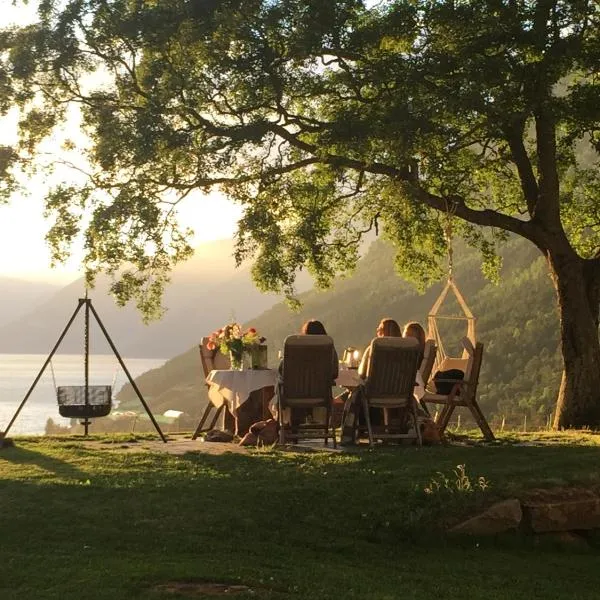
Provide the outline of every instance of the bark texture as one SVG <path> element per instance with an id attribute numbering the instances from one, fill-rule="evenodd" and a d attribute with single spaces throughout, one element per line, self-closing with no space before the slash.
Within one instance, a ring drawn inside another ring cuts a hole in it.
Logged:
<path id="1" fill-rule="evenodd" d="M 600 345 L 598 335 L 598 314 L 600 294 L 600 266 L 597 261 L 587 261 L 580 258 L 572 252 L 558 252 L 548 252 L 549 262 L 557 294 L 560 318 L 560 340 L 564 366 L 553 425 L 555 429 L 589 427 L 595 429 L 600 428 Z"/>

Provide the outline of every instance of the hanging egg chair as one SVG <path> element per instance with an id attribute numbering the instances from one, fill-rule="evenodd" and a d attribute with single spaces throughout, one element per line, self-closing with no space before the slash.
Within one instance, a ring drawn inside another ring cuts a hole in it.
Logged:
<path id="1" fill-rule="evenodd" d="M 466 370 L 469 354 L 464 347 L 460 356 L 451 356 L 448 352 L 449 344 L 444 345 L 444 340 L 440 331 L 440 327 L 444 321 L 458 321 L 466 324 L 466 336 L 474 348 L 476 344 L 476 319 L 465 300 L 453 277 L 453 256 L 452 239 L 451 214 L 448 210 L 448 218 L 444 233 L 446 241 L 448 254 L 448 279 L 438 298 L 434 303 L 428 315 L 428 338 L 433 339 L 437 347 L 437 352 L 433 371 L 446 371 L 452 369 Z M 461 314 L 444 314 L 443 306 L 450 292 L 457 301 Z"/>

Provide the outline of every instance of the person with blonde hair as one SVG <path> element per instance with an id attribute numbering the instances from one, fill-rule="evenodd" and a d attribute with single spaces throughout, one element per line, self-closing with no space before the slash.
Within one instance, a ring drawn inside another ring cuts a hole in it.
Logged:
<path id="1" fill-rule="evenodd" d="M 394 319 L 388 318 L 383 318 L 378 325 L 376 331 L 376 337 L 402 337 L 400 326 Z M 363 378 L 368 377 L 368 370 L 371 353 L 372 343 L 371 343 L 364 352 L 358 371 L 359 375 Z"/>
<path id="2" fill-rule="evenodd" d="M 417 371 L 414 391 L 414 395 L 419 404 L 429 416 L 429 412 L 427 408 L 421 401 L 425 393 L 425 384 L 424 384 L 421 372 L 421 368 L 424 357 L 424 353 L 426 340 L 426 334 L 424 329 L 421 324 L 415 321 L 406 323 L 403 329 L 403 338 L 411 337 L 417 340 L 419 344 L 420 352 L 418 361 L 419 367 Z"/>
<path id="3" fill-rule="evenodd" d="M 406 338 L 411 337 L 417 340 L 419 344 L 420 351 L 419 364 L 421 363 L 424 357 L 424 353 L 426 340 L 426 334 L 424 329 L 421 324 L 415 321 L 405 323 L 402 333 L 402 337 Z"/>
<path id="4" fill-rule="evenodd" d="M 341 445 L 350 445 L 356 443 L 356 432 L 359 422 L 363 422 L 364 418 L 360 395 L 363 391 L 357 387 L 352 393 L 347 392 L 341 395 L 345 402 L 344 410 L 342 418 L 342 424 Z M 385 337 L 402 337 L 400 326 L 395 320 L 388 317 L 381 320 L 376 329 L 376 338 Z M 372 351 L 372 340 L 371 343 L 366 349 L 363 355 L 358 371 L 359 376 L 364 379 L 368 376 L 368 372 L 370 364 L 370 358 Z M 377 426 L 381 424 L 381 414 L 379 410 L 375 409 L 370 409 L 370 417 L 372 425 Z"/>

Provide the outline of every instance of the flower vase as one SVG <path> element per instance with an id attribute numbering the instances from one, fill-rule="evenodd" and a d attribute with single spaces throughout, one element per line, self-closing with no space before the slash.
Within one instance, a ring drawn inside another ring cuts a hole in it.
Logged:
<path id="1" fill-rule="evenodd" d="M 236 370 L 240 371 L 243 370 L 243 351 L 230 350 L 229 352 L 230 362 L 230 366 L 231 370 Z"/>
<path id="2" fill-rule="evenodd" d="M 252 346 L 249 352 L 250 357 L 251 361 L 251 369 L 262 369 L 267 368 L 267 347 L 264 345 L 257 345 Z"/>

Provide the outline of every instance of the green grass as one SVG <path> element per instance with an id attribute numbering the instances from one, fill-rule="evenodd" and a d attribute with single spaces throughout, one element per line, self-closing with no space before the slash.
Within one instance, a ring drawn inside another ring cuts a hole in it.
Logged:
<path id="1" fill-rule="evenodd" d="M 571 485 L 600 486 L 600 436 L 580 434 L 506 434 L 497 445 L 417 448 L 380 448 L 344 454 L 259 451 L 246 455 L 123 453 L 118 447 L 127 443 L 125 438 L 90 449 L 75 439 L 16 439 L 16 447 L 0 450 L 0 594 L 1 600 L 163 598 L 205 597 L 169 593 L 159 586 L 172 581 L 215 581 L 249 585 L 254 591 L 235 598 L 294 599 L 510 599 L 599 598 L 598 548 L 576 551 L 505 537 L 491 541 L 450 539 L 441 533 L 444 527 L 495 500 L 535 486 Z M 438 471 L 450 476 L 459 463 L 473 479 L 483 475 L 491 484 L 489 492 L 425 494 L 424 489 Z"/>

